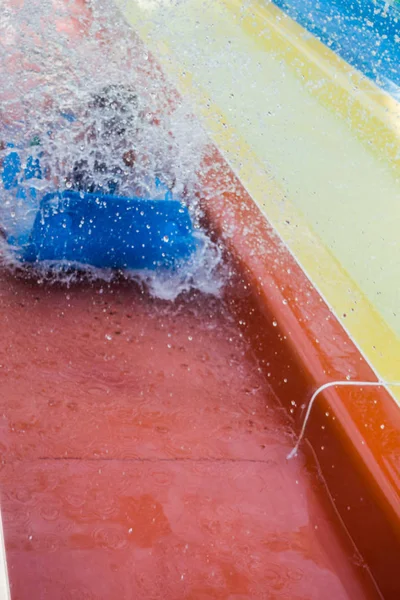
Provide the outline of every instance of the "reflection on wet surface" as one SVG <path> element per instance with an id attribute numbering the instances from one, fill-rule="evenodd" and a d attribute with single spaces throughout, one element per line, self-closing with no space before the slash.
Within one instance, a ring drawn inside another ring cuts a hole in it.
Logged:
<path id="1" fill-rule="evenodd" d="M 346 555 L 318 498 L 318 484 L 306 469 L 303 457 L 288 463 L 285 458 L 293 443 L 289 429 L 272 393 L 259 372 L 243 339 L 219 300 L 198 295 L 172 304 L 152 299 L 131 284 L 82 286 L 64 288 L 41 286 L 3 275 L 0 284 L 0 311 L 2 342 L 0 353 L 1 411 L 1 469 L 2 509 L 13 600 L 88 598 L 192 599 L 265 598 L 310 599 L 329 598 L 363 598 Z"/>

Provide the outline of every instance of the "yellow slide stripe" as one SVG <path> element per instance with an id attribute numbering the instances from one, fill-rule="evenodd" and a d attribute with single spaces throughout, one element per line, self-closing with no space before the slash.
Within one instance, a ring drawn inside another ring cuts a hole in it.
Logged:
<path id="1" fill-rule="evenodd" d="M 266 172 L 265 167 L 249 144 L 230 123 L 229 118 L 209 97 L 196 80 L 195 65 L 191 74 L 185 65 L 184 74 L 180 59 L 172 50 L 166 36 L 162 38 L 156 24 L 136 3 L 116 0 L 126 18 L 154 53 L 165 71 L 176 84 L 181 94 L 192 98 L 209 134 L 255 200 L 339 319 L 381 378 L 394 381 L 400 379 L 400 341 L 378 312 L 319 237 L 314 233 L 300 210 L 288 199 L 282 186 Z M 231 11 L 236 10 L 236 18 L 242 18 L 243 26 L 252 29 L 260 44 L 270 44 L 274 50 L 279 49 L 291 65 L 295 64 L 300 76 L 307 79 L 312 72 L 314 78 L 320 78 L 320 70 L 329 75 L 329 69 L 333 69 L 328 90 L 309 89 L 336 111 L 343 110 L 360 136 L 366 138 L 372 130 L 381 151 L 393 166 L 398 159 L 393 149 L 398 143 L 396 128 L 398 105 L 316 40 L 307 39 L 307 56 L 303 56 L 302 42 L 298 40 L 300 27 L 275 7 L 262 8 L 249 1 L 254 12 L 239 14 L 241 2 L 237 0 L 220 0 L 220 4 L 229 5 Z M 263 11 L 272 11 L 275 20 L 276 40 L 260 35 L 265 24 Z M 348 97 L 353 93 L 353 84 L 360 87 L 349 114 Z M 367 126 L 364 122 L 365 111 L 374 118 Z M 293 45 L 288 45 L 286 40 L 292 36 Z M 338 80 L 339 70 L 344 77 Z M 328 61 L 324 63 L 324 56 L 328 56 Z M 281 19 L 276 18 L 281 12 Z"/>
<path id="2" fill-rule="evenodd" d="M 400 162 L 399 140 L 400 134 L 400 104 L 392 97 L 380 89 L 370 80 L 351 66 L 272 3 L 260 5 L 260 1 L 220 0 L 257 44 L 265 51 L 278 53 L 289 67 L 304 81 L 308 91 L 325 106 L 346 120 L 357 136 L 369 145 L 380 159 L 383 155 L 399 176 Z M 268 35 L 262 34 L 268 26 Z"/>

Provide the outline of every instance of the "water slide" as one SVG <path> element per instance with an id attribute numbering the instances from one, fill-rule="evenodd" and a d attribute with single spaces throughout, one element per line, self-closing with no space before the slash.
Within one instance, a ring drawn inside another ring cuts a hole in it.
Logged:
<path id="1" fill-rule="evenodd" d="M 399 142 L 400 130 L 397 3 L 363 2 L 300 2 L 164 0 L 64 1 L 11 0 L 1 14 L 1 136 L 24 136 L 26 128 L 47 127 L 47 117 L 85 91 L 88 82 L 124 78 L 147 99 L 157 147 L 167 149 L 179 191 L 205 244 L 190 272 L 126 273 L 97 268 L 82 276 L 70 269 L 58 275 L 16 265 L 2 248 L 0 297 L 2 336 L 0 353 L 2 566 L 1 597 L 17 600 L 112 599 L 333 599 L 398 598 L 400 549 L 400 359 Z M 72 139 L 64 137 L 56 151 L 68 159 Z M 31 120 L 25 108 L 40 97 Z M 13 212 L 12 223 L 19 224 L 21 215 Z M 146 136 L 146 153 L 153 139 Z"/>

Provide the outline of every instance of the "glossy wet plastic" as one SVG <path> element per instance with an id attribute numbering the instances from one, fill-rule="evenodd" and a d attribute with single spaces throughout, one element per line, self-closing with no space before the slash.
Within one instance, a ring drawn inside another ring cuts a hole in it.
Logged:
<path id="1" fill-rule="evenodd" d="M 385 598 L 399 598 L 399 412 L 391 397 L 384 390 L 331 390 L 321 395 L 313 410 L 300 456 L 290 463 L 285 459 L 294 442 L 288 415 L 297 431 L 312 391 L 325 382 L 347 377 L 373 380 L 375 375 L 320 296 L 216 151 L 202 185 L 210 201 L 205 203 L 211 230 L 223 238 L 237 268 L 225 295 L 231 314 L 218 302 L 195 298 L 170 306 L 151 300 L 129 285 L 78 287 L 68 290 L 42 286 L 3 275 L 0 287 L 2 460 L 0 474 L 4 528 L 13 598 L 20 600 L 67 598 L 254 599 L 366 598 L 370 595 L 369 581 L 374 578 Z M 217 184 L 226 177 L 222 195 Z M 316 461 L 302 452 L 310 448 Z"/>
<path id="2" fill-rule="evenodd" d="M 237 278 L 227 290 L 227 300 L 238 321 L 242 332 L 249 340 L 260 362 L 261 368 L 291 418 L 295 430 L 299 432 L 305 416 L 305 410 L 315 390 L 326 383 L 336 381 L 377 381 L 376 375 L 328 306 L 289 252 L 219 153 L 213 148 L 203 167 L 204 207 L 215 235 L 223 238 L 236 268 Z M 309 445 L 330 496 L 333 506 L 358 550 L 384 598 L 396 600 L 400 593 L 398 566 L 400 562 L 400 487 L 399 483 L 400 427 L 400 412 L 398 404 L 384 387 L 333 387 L 322 392 L 315 403 L 307 425 L 303 448 Z M 219 192 L 217 175 L 224 179 L 225 191 Z"/>
<path id="3" fill-rule="evenodd" d="M 286 416 L 236 324 L 219 300 L 195 297 L 173 304 L 154 301 L 130 284 L 79 286 L 69 289 L 43 286 L 2 275 L 0 289 L 0 319 L 3 339 L 0 354 L 2 457 L 0 476 L 6 549 L 13 600 L 96 599 L 188 599 L 272 598 L 320 600 L 327 590 L 335 600 L 368 598 L 353 562 L 355 550 L 347 545 L 325 501 L 322 486 L 303 456 L 289 463 L 285 458 L 294 441 Z"/>

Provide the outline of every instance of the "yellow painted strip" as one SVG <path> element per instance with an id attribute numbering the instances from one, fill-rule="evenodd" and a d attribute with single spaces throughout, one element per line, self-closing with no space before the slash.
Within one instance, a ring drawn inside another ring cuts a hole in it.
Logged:
<path id="1" fill-rule="evenodd" d="M 123 0 L 116 0 L 123 10 L 126 18 L 154 52 L 166 72 L 176 83 L 181 94 L 193 98 L 199 114 L 203 117 L 207 130 L 251 195 L 263 211 L 308 275 L 332 308 L 342 323 L 382 379 L 394 381 L 400 379 L 400 340 L 388 326 L 385 321 L 331 252 L 313 232 L 303 214 L 288 198 L 282 185 L 266 171 L 265 166 L 249 144 L 230 123 L 230 119 L 208 96 L 195 79 L 195 72 L 189 73 L 186 67 L 184 74 L 180 59 L 174 54 L 166 40 L 155 34 L 157 24 L 150 19 L 143 19 L 144 13 L 132 1 L 128 4 Z"/>
<path id="2" fill-rule="evenodd" d="M 257 44 L 265 51 L 278 53 L 298 77 L 302 79 L 307 90 L 325 106 L 346 120 L 358 137 L 368 144 L 379 158 L 385 156 L 392 168 L 400 175 L 400 104 L 392 97 L 377 87 L 374 83 L 352 67 L 272 3 L 265 4 L 258 1 L 228 0 L 220 0 Z"/>
<path id="3" fill-rule="evenodd" d="M 207 120 L 208 130 L 210 135 L 219 148 L 223 149 L 224 155 L 233 169 L 246 184 L 246 189 L 256 201 L 292 252 L 298 259 L 311 280 L 331 306 L 348 332 L 352 335 L 362 351 L 383 379 L 390 381 L 400 380 L 400 341 L 331 253 L 309 227 L 303 215 L 285 197 L 284 191 L 274 179 L 268 176 L 257 157 L 245 141 L 227 125 L 227 120 L 215 105 L 208 105 L 206 96 L 201 97 L 197 87 L 196 94 L 202 114 Z M 181 90 L 194 95 L 195 91 L 188 76 L 179 82 Z"/>

